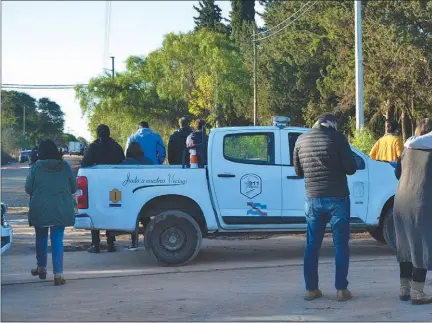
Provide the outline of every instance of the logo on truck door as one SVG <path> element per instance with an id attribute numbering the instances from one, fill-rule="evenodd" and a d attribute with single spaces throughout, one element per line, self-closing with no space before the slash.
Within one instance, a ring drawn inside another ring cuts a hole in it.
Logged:
<path id="1" fill-rule="evenodd" d="M 240 190 L 241 194 L 251 199 L 261 194 L 262 192 L 262 181 L 261 177 L 255 174 L 247 174 L 240 178 Z"/>
<path id="2" fill-rule="evenodd" d="M 109 192 L 109 198 L 112 203 L 117 204 L 120 200 L 121 202 L 122 196 L 122 192 L 117 189 L 113 189 L 113 190 Z"/>

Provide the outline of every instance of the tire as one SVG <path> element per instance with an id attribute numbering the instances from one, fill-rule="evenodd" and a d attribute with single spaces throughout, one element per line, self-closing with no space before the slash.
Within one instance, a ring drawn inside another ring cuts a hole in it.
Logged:
<path id="1" fill-rule="evenodd" d="M 382 225 L 375 227 L 372 229 L 371 229 L 368 231 L 373 238 L 378 242 L 381 243 L 386 244 L 386 242 L 383 235 Z"/>
<path id="2" fill-rule="evenodd" d="M 193 260 L 198 254 L 201 246 L 202 238 L 202 233 L 198 224 L 194 218 L 185 212 L 174 210 L 169 210 L 161 213 L 154 217 L 146 227 L 144 235 L 144 244 L 146 249 L 155 260 L 160 264 L 164 266 L 178 266 L 183 265 Z"/>
<path id="3" fill-rule="evenodd" d="M 396 250 L 396 242 L 395 231 L 393 213 L 393 207 L 388 210 L 382 223 L 382 228 L 384 239 L 388 246 L 394 250 Z"/>

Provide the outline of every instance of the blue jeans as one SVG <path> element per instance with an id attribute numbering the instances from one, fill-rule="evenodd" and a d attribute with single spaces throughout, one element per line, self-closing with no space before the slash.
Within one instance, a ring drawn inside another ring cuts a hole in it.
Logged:
<path id="1" fill-rule="evenodd" d="M 37 267 L 47 267 L 48 240 L 48 230 L 50 230 L 51 246 L 52 253 L 53 273 L 56 274 L 63 274 L 63 256 L 64 250 L 63 241 L 65 226 L 54 226 L 49 228 L 47 227 L 39 227 L 35 228 L 36 238 L 36 251 Z"/>
<path id="2" fill-rule="evenodd" d="M 325 233 L 326 225 L 330 222 L 333 234 L 333 239 L 335 251 L 335 262 L 336 266 L 335 285 L 337 290 L 347 289 L 348 283 L 347 279 L 349 266 L 350 212 L 350 201 L 349 197 L 336 198 L 312 198 L 307 200 L 305 209 L 307 224 L 307 243 L 304 256 L 304 276 L 307 290 L 314 290 L 318 289 L 318 267 L 319 253 Z"/>

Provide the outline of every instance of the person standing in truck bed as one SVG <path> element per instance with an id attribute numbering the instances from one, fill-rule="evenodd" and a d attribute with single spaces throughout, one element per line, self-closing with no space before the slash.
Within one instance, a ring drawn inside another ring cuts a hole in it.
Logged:
<path id="1" fill-rule="evenodd" d="M 183 154 L 186 148 L 186 143 L 187 137 L 193 132 L 189 125 L 189 120 L 184 117 L 179 119 L 179 128 L 170 136 L 168 146 L 168 161 L 170 165 L 182 165 L 182 160 Z M 186 153 L 185 164 L 189 164 L 189 153 Z"/>
<path id="2" fill-rule="evenodd" d="M 110 130 L 108 126 L 102 124 L 97 127 L 97 140 L 91 143 L 82 160 L 81 167 L 89 167 L 97 165 L 120 165 L 125 158 L 122 147 L 110 137 Z M 92 253 L 100 253 L 100 230 L 91 230 L 92 240 L 92 244 L 88 251 Z M 115 252 L 115 236 L 110 231 L 106 231 L 108 247 L 109 252 Z"/>

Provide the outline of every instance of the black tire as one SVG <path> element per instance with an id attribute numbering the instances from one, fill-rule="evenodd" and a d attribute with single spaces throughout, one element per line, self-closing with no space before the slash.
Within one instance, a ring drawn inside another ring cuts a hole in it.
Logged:
<path id="1" fill-rule="evenodd" d="M 393 208 L 389 208 L 386 214 L 382 223 L 382 228 L 384 239 L 388 246 L 394 250 L 396 250 L 396 244 L 395 231 L 393 213 Z"/>
<path id="2" fill-rule="evenodd" d="M 188 214 L 184 212 L 176 210 L 169 210 L 161 213 L 154 217 L 146 227 L 144 235 L 144 244 L 146 249 L 155 260 L 160 264 L 164 266 L 178 266 L 183 265 L 193 260 L 198 254 L 201 246 L 202 238 L 202 233 L 198 224 L 194 218 Z"/>
<path id="3" fill-rule="evenodd" d="M 386 242 L 384 238 L 383 234 L 382 225 L 378 226 L 368 230 L 368 231 L 373 238 L 378 242 L 381 243 L 386 244 Z"/>

